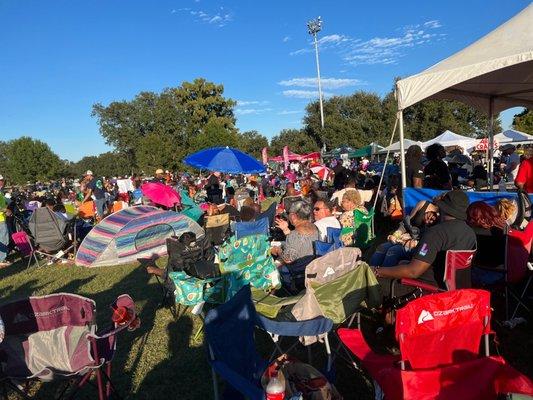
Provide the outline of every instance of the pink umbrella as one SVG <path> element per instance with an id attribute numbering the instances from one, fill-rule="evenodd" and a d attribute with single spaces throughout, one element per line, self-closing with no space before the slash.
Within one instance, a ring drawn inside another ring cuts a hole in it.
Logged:
<path id="1" fill-rule="evenodd" d="M 141 188 L 143 195 L 149 198 L 152 202 L 169 208 L 173 207 L 177 204 L 181 204 L 181 198 L 179 194 L 173 189 L 171 187 L 158 182 L 150 182 L 142 185 Z"/>
<path id="2" fill-rule="evenodd" d="M 330 175 L 331 171 L 329 168 L 323 165 L 315 165 L 310 168 L 313 173 L 318 176 L 318 178 L 322 180 L 326 180 L 329 175 Z"/>

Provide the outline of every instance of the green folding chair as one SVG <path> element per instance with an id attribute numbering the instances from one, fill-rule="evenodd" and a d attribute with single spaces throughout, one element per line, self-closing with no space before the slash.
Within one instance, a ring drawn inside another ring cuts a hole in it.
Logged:
<path id="1" fill-rule="evenodd" d="M 354 224 L 355 246 L 361 249 L 369 248 L 375 238 L 374 225 L 374 219 L 375 211 L 372 207 L 366 214 L 361 211 L 356 209 L 354 212 Z"/>

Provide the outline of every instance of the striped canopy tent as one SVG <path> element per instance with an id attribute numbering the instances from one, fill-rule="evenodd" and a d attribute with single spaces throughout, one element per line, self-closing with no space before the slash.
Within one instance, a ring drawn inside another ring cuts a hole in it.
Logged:
<path id="1" fill-rule="evenodd" d="M 193 232 L 198 237 L 204 236 L 204 232 L 200 225 L 188 217 L 172 211 L 168 211 L 149 206 L 137 206 L 121 210 L 105 218 L 89 232 L 80 246 L 76 258 L 76 264 L 87 267 L 95 267 L 126 264 L 136 262 L 137 258 L 145 258 L 155 254 L 160 256 L 167 255 L 166 239 L 174 235 L 179 237 L 183 232 Z"/>

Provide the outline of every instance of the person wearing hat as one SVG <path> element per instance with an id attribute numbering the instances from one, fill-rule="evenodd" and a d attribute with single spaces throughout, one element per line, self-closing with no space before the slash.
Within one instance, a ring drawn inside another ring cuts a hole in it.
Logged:
<path id="1" fill-rule="evenodd" d="M 6 258 L 9 252 L 9 231 L 8 226 L 6 222 L 6 217 L 9 217 L 10 211 L 7 207 L 8 204 L 3 192 L 4 183 L 4 179 L 2 175 L 0 175 L 0 268 L 8 267 L 11 263 L 6 261 Z"/>
<path id="2" fill-rule="evenodd" d="M 89 201 L 94 195 L 94 199 L 98 218 L 100 221 L 105 215 L 106 204 L 105 191 L 105 181 L 101 178 L 95 178 L 91 170 L 87 170 L 85 175 L 86 183 L 86 192 L 82 203 Z"/>
<path id="3" fill-rule="evenodd" d="M 152 181 L 153 182 L 165 183 L 165 178 L 163 169 L 159 168 L 155 171 L 155 175 Z"/>
<path id="4" fill-rule="evenodd" d="M 445 289 L 444 277 L 446 250 L 472 250 L 476 248 L 476 236 L 473 230 L 466 222 L 469 199 L 462 190 L 453 190 L 446 193 L 436 204 L 440 211 L 440 222 L 426 230 L 414 251 L 411 261 L 407 264 L 385 268 L 373 267 L 374 272 L 378 278 L 399 279 L 406 278 L 418 279 Z M 470 269 L 457 274 L 457 289 L 470 287 Z M 390 285 L 386 282 L 382 282 L 382 288 L 387 291 Z"/>
<path id="5" fill-rule="evenodd" d="M 508 182 L 514 182 L 517 175 L 520 163 L 520 156 L 516 152 L 516 147 L 512 144 L 509 143 L 502 146 L 500 148 L 502 155 L 506 160 L 506 162 L 501 164 L 501 168 L 506 177 Z"/>

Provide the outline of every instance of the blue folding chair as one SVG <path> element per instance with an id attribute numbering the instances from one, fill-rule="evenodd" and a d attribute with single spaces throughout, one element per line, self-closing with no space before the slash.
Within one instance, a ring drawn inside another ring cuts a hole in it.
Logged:
<path id="1" fill-rule="evenodd" d="M 235 224 L 235 233 L 236 239 L 240 239 L 247 236 L 264 235 L 269 236 L 269 223 L 268 218 L 264 217 L 255 221 L 237 222 Z"/>
<path id="2" fill-rule="evenodd" d="M 340 239 L 341 228 L 337 228 L 327 227 L 327 242 L 319 241 L 315 241 L 314 246 L 315 256 L 319 257 L 324 255 L 339 248 L 343 247 L 343 243 Z"/>
<path id="3" fill-rule="evenodd" d="M 247 284 L 234 297 L 224 304 L 208 312 L 204 320 L 205 331 L 209 352 L 209 360 L 212 370 L 215 400 L 219 399 L 217 379 L 217 374 L 221 376 L 227 383 L 223 399 L 237 399 L 264 400 L 265 395 L 260 383 L 261 376 L 268 365 L 257 353 L 254 340 L 254 331 L 257 319 L 257 315 L 252 301 L 250 288 Z"/>
<path id="4" fill-rule="evenodd" d="M 327 230 L 327 241 L 330 243 L 334 243 L 335 245 L 335 249 L 339 248 L 344 247 L 343 243 L 341 240 L 341 233 L 342 229 L 338 228 L 328 227 Z"/>
<path id="5" fill-rule="evenodd" d="M 260 214 L 258 215 L 257 220 L 261 219 L 262 218 L 268 218 L 269 227 L 273 227 L 274 225 L 277 207 L 278 202 L 274 202 L 270 204 L 270 205 L 267 209 Z"/>

